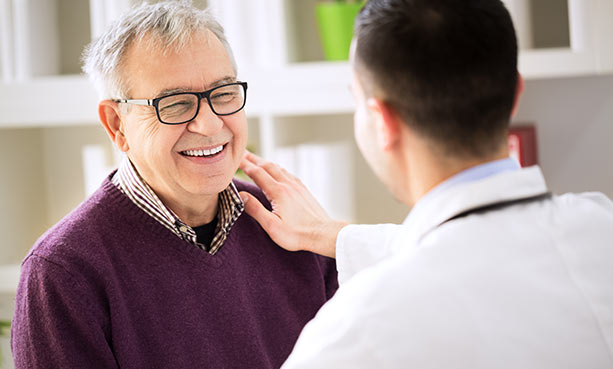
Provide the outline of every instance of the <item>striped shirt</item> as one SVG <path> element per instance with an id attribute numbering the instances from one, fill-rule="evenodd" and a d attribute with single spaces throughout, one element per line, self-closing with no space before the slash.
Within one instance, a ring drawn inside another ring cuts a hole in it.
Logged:
<path id="1" fill-rule="evenodd" d="M 244 204 L 239 195 L 235 185 L 231 182 L 229 186 L 219 194 L 219 208 L 217 216 L 218 221 L 212 241 L 210 246 L 198 243 L 196 233 L 193 228 L 184 223 L 172 210 L 166 207 L 152 189 L 140 176 L 130 160 L 126 157 L 122 162 L 112 179 L 112 183 L 116 186 L 141 209 L 175 234 L 180 238 L 193 244 L 200 249 L 206 250 L 211 254 L 215 254 L 223 245 L 232 226 L 244 210 Z"/>

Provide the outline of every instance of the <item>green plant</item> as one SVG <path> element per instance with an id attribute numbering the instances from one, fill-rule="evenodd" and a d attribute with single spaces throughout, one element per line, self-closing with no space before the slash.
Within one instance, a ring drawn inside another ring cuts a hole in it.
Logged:
<path id="1" fill-rule="evenodd" d="M 354 21 L 363 6 L 364 2 L 356 0 L 352 1 L 346 0 L 338 0 L 334 1 L 322 2 L 317 3 L 315 9 L 318 28 L 325 59 L 331 61 L 348 60 L 350 47 L 353 36 Z"/>
<path id="2" fill-rule="evenodd" d="M 7 337 L 9 333 L 11 325 L 11 322 L 9 321 L 4 321 L 0 320 L 0 337 Z"/>
<path id="3" fill-rule="evenodd" d="M 366 2 L 368 0 L 321 0 L 318 2 L 325 3 L 335 3 L 354 4 L 362 4 Z"/>
<path id="4" fill-rule="evenodd" d="M 0 338 L 7 337 L 8 337 L 10 330 L 11 322 L 9 321 L 4 321 L 0 320 Z M 0 346 L 0 368 L 3 367 L 3 356 L 2 349 Z"/>

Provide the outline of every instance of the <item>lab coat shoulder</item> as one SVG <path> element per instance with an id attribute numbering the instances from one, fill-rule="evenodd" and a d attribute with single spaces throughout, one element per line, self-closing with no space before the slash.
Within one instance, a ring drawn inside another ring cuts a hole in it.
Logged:
<path id="1" fill-rule="evenodd" d="M 613 202 L 603 194 L 592 192 L 586 193 L 574 194 L 570 193 L 555 197 L 551 204 L 552 209 L 547 215 L 547 220 L 551 226 L 555 229 L 559 244 L 565 247 L 568 245 L 576 246 L 579 241 L 583 239 L 582 244 L 588 247 L 588 245 L 597 246 L 608 250 L 612 249 L 613 245 L 610 238 L 607 239 L 606 235 L 613 236 Z"/>
<path id="2" fill-rule="evenodd" d="M 613 201 L 601 192 L 585 192 L 583 193 L 567 193 L 556 197 L 557 199 L 557 205 L 561 208 L 571 209 L 575 212 L 576 216 L 578 212 L 589 212 L 592 214 L 596 212 L 598 220 L 606 219 L 610 220 L 613 219 Z"/>
<path id="3" fill-rule="evenodd" d="M 374 265 L 387 258 L 394 253 L 397 238 L 401 235 L 404 226 L 395 224 L 378 224 L 376 225 L 349 225 L 343 228 L 339 233 L 337 237 L 336 248 L 336 255 L 339 284 L 343 284 L 360 271 Z"/>

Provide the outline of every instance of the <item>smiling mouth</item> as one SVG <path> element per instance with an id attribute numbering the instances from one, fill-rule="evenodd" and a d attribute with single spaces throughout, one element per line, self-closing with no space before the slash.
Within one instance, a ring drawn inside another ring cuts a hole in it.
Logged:
<path id="1" fill-rule="evenodd" d="M 189 157 L 212 157 L 216 155 L 222 151 L 225 147 L 227 145 L 221 145 L 210 149 L 194 150 L 187 150 L 180 152 L 181 155 Z"/>

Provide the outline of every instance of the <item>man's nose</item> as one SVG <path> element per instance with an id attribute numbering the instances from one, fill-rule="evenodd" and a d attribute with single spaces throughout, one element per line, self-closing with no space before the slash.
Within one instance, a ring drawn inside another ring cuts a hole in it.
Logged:
<path id="1" fill-rule="evenodd" d="M 186 124 L 188 131 L 206 136 L 213 137 L 221 131 L 224 123 L 222 119 L 213 112 L 205 97 L 200 103 L 200 107 L 198 113 L 194 119 Z"/>

